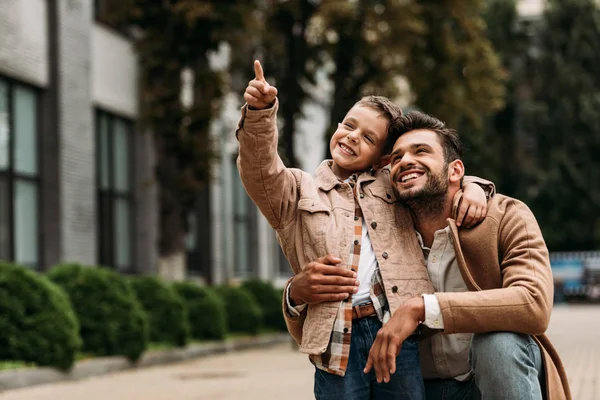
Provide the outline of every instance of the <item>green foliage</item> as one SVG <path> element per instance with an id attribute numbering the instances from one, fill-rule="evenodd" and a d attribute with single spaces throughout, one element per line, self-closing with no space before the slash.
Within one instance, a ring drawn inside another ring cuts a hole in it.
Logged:
<path id="1" fill-rule="evenodd" d="M 414 45 L 407 67 L 406 74 L 416 97 L 415 106 L 439 118 L 454 128 L 471 128 L 470 135 L 481 131 L 487 116 L 502 108 L 505 90 L 504 85 L 505 75 L 498 57 L 486 34 L 486 26 L 483 18 L 484 4 L 483 0 L 435 1 L 420 1 L 422 8 L 421 18 L 427 29 L 425 36 Z"/>
<path id="2" fill-rule="evenodd" d="M 262 311 L 263 315 L 264 324 L 266 328 L 285 331 L 286 330 L 286 326 L 282 310 L 282 296 L 280 293 L 271 283 L 258 280 L 251 280 L 243 282 L 242 287 L 252 294 L 256 300 Z"/>
<path id="3" fill-rule="evenodd" d="M 600 170 L 597 156 L 600 152 L 600 55 L 600 10 L 595 0 L 555 0 L 551 2 L 535 32 L 536 38 L 535 48 L 530 52 L 528 74 L 531 99 L 523 105 L 523 124 L 535 162 L 524 175 L 528 182 L 527 200 L 539 220 L 549 247 L 554 250 L 587 250 L 598 249 L 600 245 L 600 184 Z"/>
<path id="4" fill-rule="evenodd" d="M 406 91 L 402 88 L 400 76 L 406 73 L 407 63 L 411 63 L 410 54 L 415 42 L 421 40 L 427 28 L 421 18 L 422 7 L 416 2 L 405 2 L 378 0 L 374 1 L 350 1 L 322 2 L 317 17 L 311 22 L 311 39 L 319 51 L 319 58 L 323 65 L 330 65 L 326 69 L 334 86 L 329 125 L 325 136 L 327 141 L 352 105 L 363 96 L 369 94 L 377 94 L 394 98 L 402 94 L 407 95 Z"/>
<path id="5" fill-rule="evenodd" d="M 92 267 L 87 267 L 75 264 L 63 264 L 55 267 L 48 273 L 48 277 L 64 289 L 68 295 L 72 303 L 80 324 L 80 332 L 83 343 L 83 351 L 100 356 L 123 355 L 132 360 L 137 360 L 147 347 L 148 339 L 148 324 L 147 317 L 126 279 L 117 273 L 106 268 Z"/>
<path id="6" fill-rule="evenodd" d="M 199 340 L 219 340 L 224 339 L 227 331 L 227 323 L 225 303 L 219 296 L 214 289 L 206 287 L 201 287 L 190 282 L 177 282 L 172 285 L 185 304 L 188 312 L 188 318 L 192 338 Z"/>
<path id="7" fill-rule="evenodd" d="M 160 342 L 171 343 L 180 346 L 185 346 L 189 338 L 189 328 L 187 311 L 184 302 L 173 288 L 154 276 L 137 276 L 130 278 L 131 284 L 137 296 L 148 316 L 150 329 L 150 340 L 154 342 Z"/>
<path id="8" fill-rule="evenodd" d="M 253 296 L 245 289 L 239 287 L 219 286 L 218 292 L 225 302 L 227 318 L 227 324 L 230 332 L 235 333 L 243 333 L 258 334 L 263 324 L 262 320 L 263 316 L 260 308 Z"/>
<path id="9" fill-rule="evenodd" d="M 67 295 L 57 286 L 45 278 L 32 271 L 20 266 L 0 261 L 0 360 L 33 362 L 42 366 L 50 366 L 65 370 L 70 369 L 75 361 L 76 355 L 81 345 L 78 323 Z"/>

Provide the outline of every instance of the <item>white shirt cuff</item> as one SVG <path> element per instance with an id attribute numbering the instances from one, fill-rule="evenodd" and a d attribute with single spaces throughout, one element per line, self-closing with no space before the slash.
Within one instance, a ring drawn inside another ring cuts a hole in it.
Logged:
<path id="1" fill-rule="evenodd" d="M 439 302 L 436 296 L 432 294 L 423 294 L 422 296 L 424 301 L 425 313 L 425 318 L 424 325 L 430 328 L 435 329 L 444 329 L 444 324 L 440 306 Z"/>
<path id="2" fill-rule="evenodd" d="M 306 308 L 307 304 L 301 304 L 296 306 L 292 306 L 290 300 L 290 296 L 289 292 L 290 292 L 291 283 L 287 286 L 286 291 L 286 300 L 287 308 L 289 312 L 293 317 L 297 317 L 300 316 L 301 312 Z"/>

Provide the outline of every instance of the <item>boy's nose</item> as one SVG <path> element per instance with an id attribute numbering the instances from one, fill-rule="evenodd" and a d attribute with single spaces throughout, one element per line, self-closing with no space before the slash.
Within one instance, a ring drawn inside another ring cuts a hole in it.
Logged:
<path id="1" fill-rule="evenodd" d="M 358 136 L 356 132 L 354 131 L 350 132 L 349 132 L 347 136 L 348 139 L 353 141 L 356 142 L 357 142 L 358 138 Z"/>

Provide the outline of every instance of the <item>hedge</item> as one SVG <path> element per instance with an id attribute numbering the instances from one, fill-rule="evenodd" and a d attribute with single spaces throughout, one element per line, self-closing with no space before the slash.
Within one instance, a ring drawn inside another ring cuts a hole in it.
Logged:
<path id="1" fill-rule="evenodd" d="M 237 333 L 246 333 L 255 334 L 259 333 L 262 326 L 262 312 L 257 302 L 250 292 L 240 287 L 219 286 L 217 291 L 222 297 L 225 302 L 227 318 L 227 324 L 230 332 Z"/>
<path id="2" fill-rule="evenodd" d="M 17 265 L 5 262 L 0 262 L 0 360 L 18 360 L 28 362 L 33 362 L 41 366 L 52 366 L 62 370 L 69 370 L 75 361 L 76 355 L 81 346 L 81 341 L 78 333 L 79 326 L 71 304 L 66 294 L 57 286 L 44 277 L 32 271 Z"/>
<path id="3" fill-rule="evenodd" d="M 123 355 L 132 360 L 137 360 L 148 346 L 148 322 L 147 317 L 127 280 L 121 275 L 109 269 L 97 267 L 87 267 L 76 264 L 65 264 L 54 267 L 48 274 L 49 278 L 58 284 L 66 291 L 70 298 L 80 323 L 80 332 L 83 343 L 83 350 L 98 356 Z"/>
<path id="4" fill-rule="evenodd" d="M 172 286 L 183 300 L 188 311 L 188 320 L 192 337 L 198 340 L 219 340 L 225 338 L 227 327 L 226 311 L 224 302 L 214 289 L 206 287 L 202 287 L 190 282 L 176 282 Z"/>
<path id="5" fill-rule="evenodd" d="M 190 334 L 187 312 L 183 301 L 173 288 L 154 276 L 137 276 L 129 279 L 135 292 L 149 318 L 150 326 L 150 340 L 154 342 L 167 343 L 174 344 L 178 346 L 185 346 L 188 341 Z"/>
<path id="6" fill-rule="evenodd" d="M 255 298 L 263 313 L 263 320 L 265 328 L 284 331 L 287 329 L 283 315 L 282 308 L 282 296 L 281 291 L 277 289 L 269 282 L 257 280 L 250 280 L 243 283 L 242 287 L 251 293 Z"/>

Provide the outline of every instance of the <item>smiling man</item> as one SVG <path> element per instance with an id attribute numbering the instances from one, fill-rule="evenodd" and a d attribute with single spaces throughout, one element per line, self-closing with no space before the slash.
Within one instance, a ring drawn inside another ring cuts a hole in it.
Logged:
<path id="1" fill-rule="evenodd" d="M 498 194 L 488 201 L 488 212 L 483 222 L 472 229 L 458 228 L 453 218 L 462 198 L 461 186 L 464 173 L 462 146 L 457 134 L 437 119 L 419 112 L 412 112 L 398 119 L 395 130 L 391 131 L 389 140 L 394 142 L 391 160 L 391 180 L 400 198 L 412 212 L 416 230 L 426 261 L 428 271 L 436 293 L 410 299 L 395 311 L 389 322 L 380 330 L 370 351 L 365 371 L 375 369 L 377 380 L 384 380 L 397 369 L 394 361 L 402 343 L 420 323 L 440 333 L 422 341 L 419 347 L 427 399 L 571 399 L 569 388 L 561 361 L 544 333 L 549 322 L 553 296 L 553 283 L 547 248 L 535 218 L 526 205 L 515 199 Z"/>

